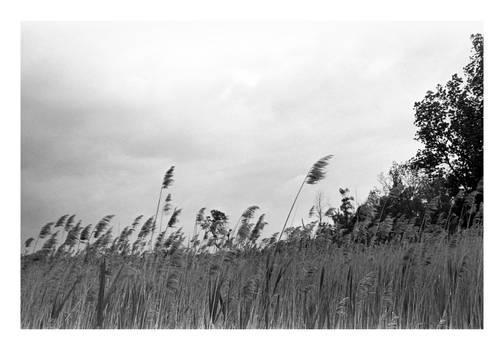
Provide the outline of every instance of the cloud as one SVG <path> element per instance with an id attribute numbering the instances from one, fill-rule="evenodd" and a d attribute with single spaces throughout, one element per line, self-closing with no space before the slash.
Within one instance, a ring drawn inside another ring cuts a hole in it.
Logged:
<path id="1" fill-rule="evenodd" d="M 395 160 L 401 161 L 413 156 L 415 149 L 412 105 L 429 89 L 446 80 L 466 63 L 470 48 L 469 35 L 481 29 L 478 23 L 224 23 L 25 23 L 22 29 L 21 116 L 22 236 L 26 237 L 37 232 L 43 224 L 67 213 L 75 213 L 86 221 L 92 222 L 109 213 L 117 214 L 116 224 L 125 225 L 137 215 L 153 213 L 162 173 L 172 164 L 176 165 L 174 195 L 175 204 L 184 208 L 180 223 L 189 229 L 199 207 L 218 208 L 236 218 L 248 205 L 258 204 L 267 215 L 271 232 L 279 229 L 300 180 L 314 161 L 329 153 L 335 155 L 327 180 L 303 193 L 296 220 L 308 210 L 317 191 L 321 190 L 334 202 L 339 201 L 337 187 L 349 187 L 358 191 L 361 201 L 376 183 L 376 176 Z"/>

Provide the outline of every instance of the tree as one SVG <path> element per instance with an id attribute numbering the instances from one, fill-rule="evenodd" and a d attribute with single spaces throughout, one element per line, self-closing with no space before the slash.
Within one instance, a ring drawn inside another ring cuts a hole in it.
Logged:
<path id="1" fill-rule="evenodd" d="M 348 228 L 353 211 L 354 207 L 352 203 L 353 199 L 355 198 L 349 195 L 350 190 L 347 188 L 341 188 L 340 187 L 339 192 L 342 197 L 341 202 L 340 208 L 339 206 L 340 212 L 340 223 L 343 227 Z"/>
<path id="2" fill-rule="evenodd" d="M 398 163 L 394 162 L 389 170 L 386 174 L 380 174 L 379 181 L 382 186 L 381 190 L 376 189 L 370 193 L 368 200 L 375 208 L 379 214 L 380 221 L 387 216 L 396 217 L 403 216 L 407 218 L 421 217 L 425 209 L 425 204 L 436 198 L 440 199 L 439 211 L 448 213 L 452 197 L 447 194 L 446 181 L 442 178 L 429 178 L 423 171 L 419 171 L 413 168 L 410 163 Z"/>
<path id="3" fill-rule="evenodd" d="M 309 217 L 316 217 L 318 220 L 319 224 L 322 224 L 323 218 L 325 213 L 324 208 L 325 206 L 323 202 L 324 200 L 324 196 L 322 192 L 317 192 L 314 203 L 309 212 Z"/>
<path id="4" fill-rule="evenodd" d="M 207 216 L 204 220 L 200 221 L 199 223 L 204 232 L 204 236 L 203 239 L 208 247 L 214 246 L 220 248 L 230 236 L 232 231 L 228 229 L 228 218 L 226 214 L 218 210 L 214 209 L 215 210 L 211 210 L 211 216 Z"/>
<path id="5" fill-rule="evenodd" d="M 463 68 L 463 78 L 455 74 L 444 86 L 438 85 L 435 92 L 428 91 L 422 101 L 415 103 L 415 125 L 419 128 L 416 134 L 416 139 L 424 145 L 412 160 L 413 167 L 423 171 L 431 178 L 445 178 L 451 196 L 456 195 L 459 190 L 463 189 L 468 192 L 476 189 L 479 181 L 483 176 L 483 38 L 481 34 L 471 35 L 473 48 L 469 64 Z"/>

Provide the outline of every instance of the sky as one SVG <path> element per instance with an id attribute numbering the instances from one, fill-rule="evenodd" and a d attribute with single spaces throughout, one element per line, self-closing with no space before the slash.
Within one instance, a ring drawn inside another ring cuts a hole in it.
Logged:
<path id="1" fill-rule="evenodd" d="M 318 184 L 305 187 L 293 212 L 292 225 L 305 220 L 317 194 L 322 192 L 325 205 L 339 206 L 339 187 L 347 187 L 361 204 L 371 189 L 379 184 L 376 177 L 389 169 L 393 161 L 402 162 L 412 157 L 420 146 L 414 139 L 415 134 L 413 105 L 438 84 L 443 84 L 467 64 L 471 47 L 470 34 L 483 31 L 480 22 L 140 22 L 80 23 L 24 22 L 21 29 L 21 240 L 39 234 L 41 226 L 66 214 L 73 214 L 85 224 L 94 224 L 105 215 L 114 214 L 113 225 L 116 230 L 130 224 L 137 215 L 151 216 L 155 213 L 162 177 L 169 167 L 175 165 L 175 183 L 165 194 L 171 193 L 174 206 L 182 208 L 179 224 L 191 235 L 196 213 L 202 207 L 221 210 L 228 215 L 232 226 L 248 206 L 258 205 L 267 222 L 265 236 L 280 230 L 298 188 L 312 164 L 324 155 L 334 155 L 324 180 Z"/>

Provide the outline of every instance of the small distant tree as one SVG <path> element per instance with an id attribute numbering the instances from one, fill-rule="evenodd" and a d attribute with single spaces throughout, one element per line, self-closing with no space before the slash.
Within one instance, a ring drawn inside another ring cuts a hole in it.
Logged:
<path id="1" fill-rule="evenodd" d="M 309 218 L 314 217 L 318 220 L 319 225 L 322 224 L 326 211 L 325 209 L 327 205 L 324 202 L 324 196 L 322 192 L 317 192 L 314 203 L 309 212 Z"/>
<path id="2" fill-rule="evenodd" d="M 349 193 L 350 192 L 348 188 L 341 188 L 340 187 L 339 192 L 342 197 L 341 202 L 340 208 L 339 206 L 341 218 L 340 222 L 344 227 L 348 227 L 352 216 L 353 214 L 354 207 L 352 203 L 353 200 L 354 202 L 354 197 L 350 196 Z"/>
<path id="3" fill-rule="evenodd" d="M 206 241 L 206 246 L 208 247 L 215 246 L 216 248 L 220 248 L 230 236 L 231 233 L 227 226 L 228 224 L 228 218 L 225 213 L 215 209 L 211 211 L 211 215 L 207 217 L 199 223 L 201 227 L 204 232 L 203 240 Z"/>

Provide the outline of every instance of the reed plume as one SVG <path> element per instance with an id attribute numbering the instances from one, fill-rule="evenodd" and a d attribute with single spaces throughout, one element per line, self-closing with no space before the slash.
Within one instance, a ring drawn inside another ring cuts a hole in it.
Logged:
<path id="1" fill-rule="evenodd" d="M 251 232 L 249 240 L 252 245 L 254 245 L 259 237 L 262 231 L 267 223 L 264 219 L 265 218 L 265 214 L 261 214 L 253 228 Z"/>
<path id="2" fill-rule="evenodd" d="M 43 239 L 50 235 L 52 230 L 52 226 L 55 224 L 52 222 L 48 222 L 50 223 L 45 224 L 42 228 L 40 232 L 38 238 L 39 236 L 42 240 Z"/>
<path id="3" fill-rule="evenodd" d="M 330 159 L 334 156 L 328 155 L 315 162 L 312 166 L 303 180 L 299 189 L 295 197 L 288 214 L 282 229 L 278 238 L 278 241 L 280 241 L 284 232 L 290 216 L 301 191 L 305 183 L 311 185 L 316 184 L 323 179 L 324 179 L 326 174 L 325 169 L 328 165 Z"/>
<path id="4" fill-rule="evenodd" d="M 156 224 L 159 211 L 163 189 L 167 189 L 170 185 L 172 185 L 174 181 L 173 176 L 174 178 L 174 166 L 171 166 L 167 171 L 164 176 L 163 179 L 160 189 L 157 206 L 154 221 Z M 153 236 L 156 226 L 152 227 L 152 231 L 150 239 L 151 250 L 152 250 Z M 161 226 L 160 229 L 161 231 Z"/>
<path id="5" fill-rule="evenodd" d="M 168 194 L 166 198 L 164 203 L 163 210 L 165 213 L 169 212 L 169 211 L 171 208 L 171 203 L 172 197 L 171 199 L 171 194 Z"/>
<path id="6" fill-rule="evenodd" d="M 329 164 L 329 160 L 334 156 L 330 155 L 329 155 L 324 157 L 319 160 L 312 166 L 305 179 L 306 183 L 309 184 L 315 184 L 325 178 L 326 174 L 325 169 L 328 165 Z"/>
<path id="7" fill-rule="evenodd" d="M 175 208 L 175 209 L 167 225 L 167 228 L 175 227 L 174 226 L 178 221 L 178 217 L 180 214 L 182 210 L 181 208 Z"/>
<path id="8" fill-rule="evenodd" d="M 80 241 L 85 242 L 89 240 L 90 238 L 92 225 L 90 224 L 89 223 L 81 232 L 80 237 Z"/>
<path id="9" fill-rule="evenodd" d="M 171 200 L 172 202 L 171 194 L 168 194 L 164 201 L 160 219 L 160 226 L 159 224 L 160 229 L 160 231 L 163 226 L 163 217 L 168 214 L 171 209 Z"/>
<path id="10" fill-rule="evenodd" d="M 248 238 L 252 226 L 249 222 L 253 217 L 255 213 L 259 208 L 259 206 L 255 205 L 248 207 L 242 214 L 239 219 L 233 231 L 233 236 L 236 232 L 236 235 L 241 242 Z M 239 229 L 238 227 L 240 224 Z"/>
<path id="11" fill-rule="evenodd" d="M 115 215 L 107 215 L 100 220 L 95 227 L 93 234 L 93 238 L 97 239 L 104 231 L 114 216 Z"/>
<path id="12" fill-rule="evenodd" d="M 67 219 L 69 216 L 69 214 L 66 214 L 62 216 L 57 220 L 55 227 L 55 228 L 62 227 L 65 223 Z"/>
<path id="13" fill-rule="evenodd" d="M 24 244 L 25 248 L 29 248 L 31 244 L 34 240 L 34 239 L 35 238 L 31 237 L 27 239 Z"/>
<path id="14" fill-rule="evenodd" d="M 42 255 L 47 257 L 51 255 L 55 250 L 57 243 L 57 233 L 53 233 L 50 237 L 44 244 L 42 247 L 41 251 Z"/>
<path id="15" fill-rule="evenodd" d="M 54 222 L 49 222 L 44 225 L 38 235 L 34 246 L 33 249 L 32 253 L 34 253 L 38 244 L 39 239 L 44 239 L 51 234 L 52 228 L 52 227 L 54 224 Z"/>
<path id="16" fill-rule="evenodd" d="M 66 220 L 65 226 L 64 224 L 64 229 L 66 232 L 70 232 L 74 224 L 74 221 L 76 216 L 75 214 L 71 216 Z"/>
<path id="17" fill-rule="evenodd" d="M 152 230 L 154 223 L 154 217 L 150 217 L 150 218 L 146 220 L 146 221 L 143 225 L 138 235 L 139 238 L 145 238 Z"/>
<path id="18" fill-rule="evenodd" d="M 133 231 L 138 227 L 140 222 L 143 217 L 143 215 L 138 215 L 140 216 L 137 216 L 132 224 L 131 228 Z"/>
<path id="19" fill-rule="evenodd" d="M 68 232 L 65 240 L 60 248 L 62 249 L 66 248 L 69 252 L 72 249 L 79 240 L 81 235 L 81 229 L 82 231 L 81 225 L 81 221 L 79 221 L 74 227 L 68 226 L 71 227 Z"/>
<path id="20" fill-rule="evenodd" d="M 198 233 L 197 232 L 198 224 L 199 224 L 204 220 L 205 216 L 205 212 L 206 208 L 204 207 L 198 211 L 198 212 L 195 219 L 194 227 L 193 231 L 193 235 L 190 242 L 194 243 L 196 239 Z"/>

